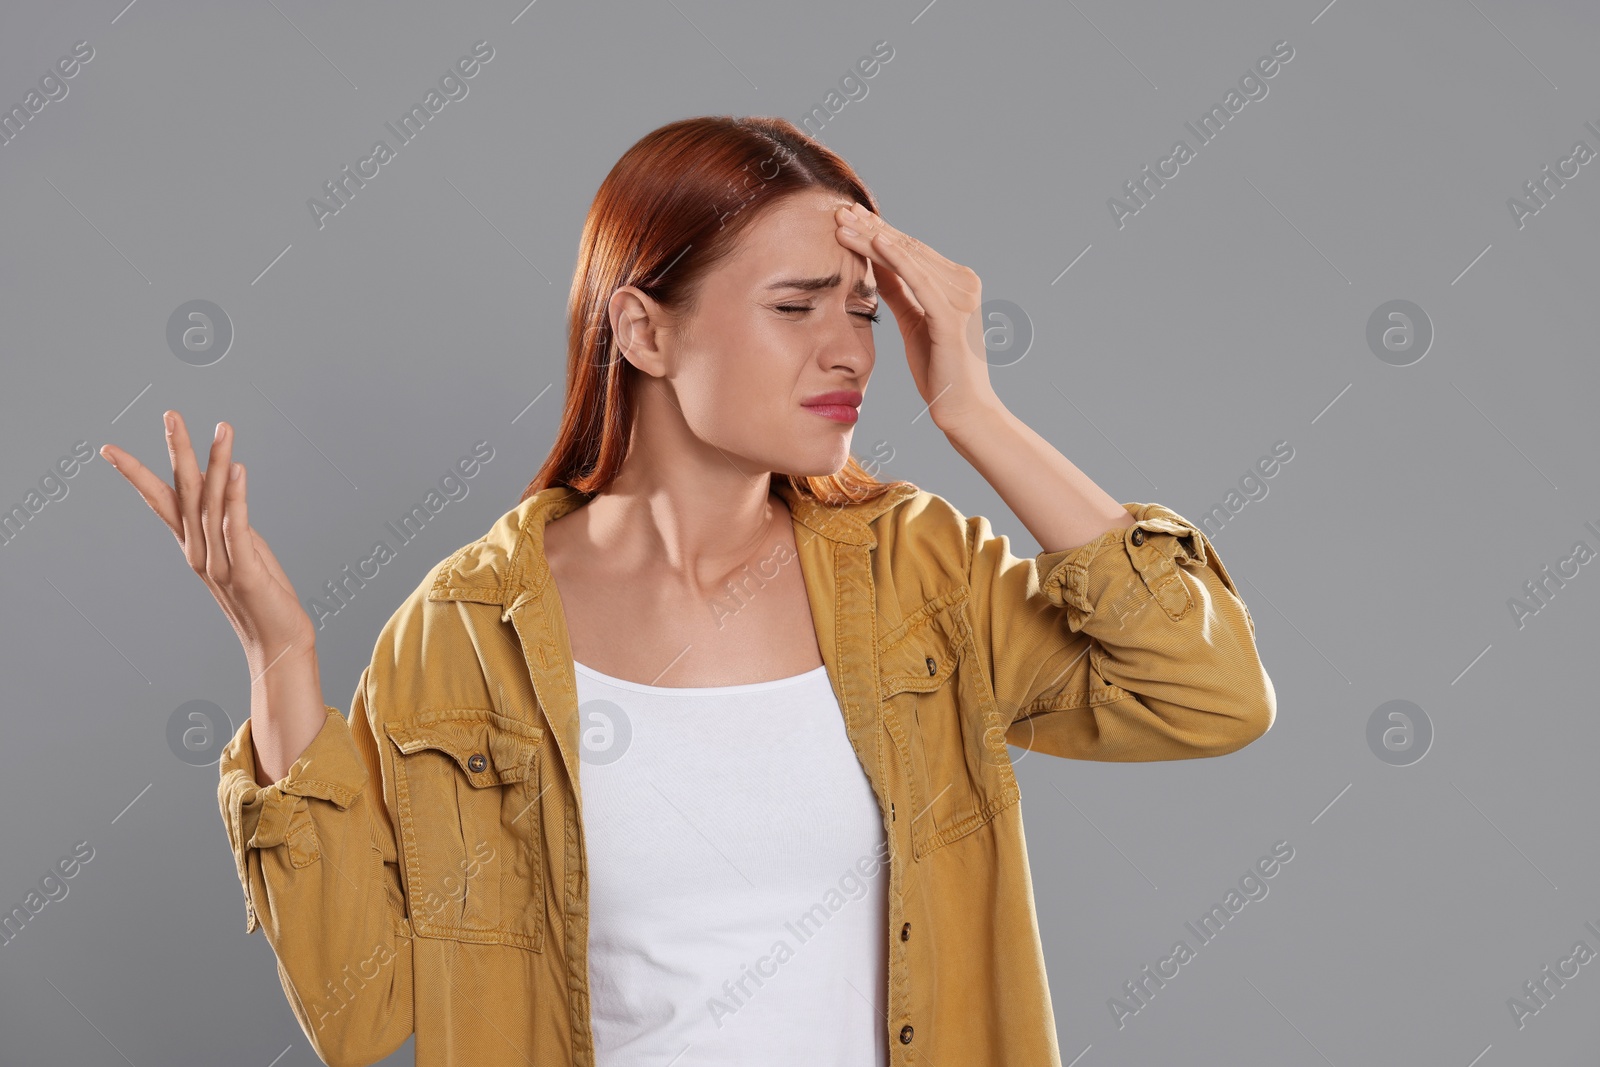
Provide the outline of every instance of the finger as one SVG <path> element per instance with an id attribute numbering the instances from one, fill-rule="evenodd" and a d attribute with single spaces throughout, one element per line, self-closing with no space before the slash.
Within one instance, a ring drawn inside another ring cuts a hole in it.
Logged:
<path id="1" fill-rule="evenodd" d="M 935 312 L 942 313 L 951 305 L 941 284 L 901 246 L 896 246 L 879 224 L 867 223 L 868 229 L 853 236 L 840 232 L 840 239 L 851 249 L 869 257 L 876 267 L 885 266 L 894 273 L 925 315 Z M 860 229 L 862 224 L 843 228 Z"/>
<path id="2" fill-rule="evenodd" d="M 202 480 L 184 421 L 175 409 L 165 414 L 168 419 L 167 442 L 173 470 L 175 488 L 181 520 L 182 531 L 180 537 L 186 558 L 193 570 L 200 574 L 205 575 L 206 546 L 199 514 Z"/>
<path id="3" fill-rule="evenodd" d="M 879 292 L 894 314 L 898 325 L 904 327 L 921 322 L 926 316 L 926 311 L 909 288 L 880 257 L 876 255 L 868 237 L 859 232 L 861 224 L 848 207 L 841 207 L 835 213 L 836 239 L 849 250 L 864 257 L 871 265 Z"/>
<path id="4" fill-rule="evenodd" d="M 867 220 L 854 227 L 862 232 L 875 261 L 886 263 L 910 289 L 926 312 L 935 310 L 947 302 L 942 278 L 912 252 L 906 238 L 876 216 L 869 215 Z"/>
<path id="5" fill-rule="evenodd" d="M 225 582 L 229 580 L 229 558 L 222 529 L 224 518 L 224 492 L 227 487 L 231 463 L 232 431 L 226 422 L 218 422 L 211 447 L 203 483 L 200 514 L 207 545 L 207 573 L 214 581 Z"/>
<path id="6" fill-rule="evenodd" d="M 100 449 L 100 453 L 135 489 L 146 503 L 168 527 L 180 541 L 182 528 L 177 499 L 171 487 L 130 454 L 107 443 Z"/>
<path id="7" fill-rule="evenodd" d="M 222 525 L 223 541 L 232 577 L 235 582 L 246 584 L 257 579 L 263 568 L 256 551 L 254 534 L 248 524 L 247 487 L 243 464 L 230 461 L 230 478 L 225 484 Z"/>
<path id="8" fill-rule="evenodd" d="M 926 318 L 926 311 L 900 277 L 892 269 L 881 263 L 874 263 L 874 276 L 880 295 L 888 303 L 898 323 L 912 327 Z"/>
<path id="9" fill-rule="evenodd" d="M 950 260 L 920 240 L 898 229 L 862 205 L 856 204 L 854 209 L 866 226 L 856 226 L 870 234 L 880 229 L 926 270 L 930 276 L 959 287 L 965 287 L 962 283 L 966 268 Z"/>

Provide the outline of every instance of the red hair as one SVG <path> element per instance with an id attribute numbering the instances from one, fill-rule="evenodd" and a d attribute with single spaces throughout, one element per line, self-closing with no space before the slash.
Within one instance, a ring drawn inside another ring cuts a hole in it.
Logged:
<path id="1" fill-rule="evenodd" d="M 877 205 L 866 185 L 845 161 L 785 118 L 705 116 L 671 122 L 645 135 L 624 153 L 601 183 L 584 224 L 568 305 L 567 386 L 564 410 L 555 444 L 520 499 L 558 483 L 585 492 L 599 492 L 612 481 L 627 453 L 640 372 L 616 352 L 608 317 L 609 299 L 620 286 L 636 286 L 676 316 L 693 312 L 699 280 L 735 247 L 737 237 L 760 213 L 783 197 L 811 187 L 832 191 L 877 213 Z M 796 490 L 831 505 L 871 500 L 898 482 L 878 482 L 851 455 L 840 470 L 827 476 L 785 475 Z"/>

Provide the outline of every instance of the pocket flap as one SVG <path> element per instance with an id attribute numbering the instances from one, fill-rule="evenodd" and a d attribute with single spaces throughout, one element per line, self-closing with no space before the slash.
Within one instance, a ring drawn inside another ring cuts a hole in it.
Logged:
<path id="1" fill-rule="evenodd" d="M 948 682 L 956 666 L 963 643 L 953 604 L 947 596 L 930 602 L 903 623 L 896 633 L 888 634 L 878 655 L 882 697 L 902 692 L 929 692 L 940 688 Z"/>
<path id="2" fill-rule="evenodd" d="M 926 692 L 935 690 L 947 683 L 954 669 L 957 657 L 949 637 L 924 628 L 911 635 L 893 649 L 880 655 L 880 668 L 883 697 L 906 691 Z"/>
<path id="3" fill-rule="evenodd" d="M 402 753 L 409 755 L 424 749 L 434 749 L 452 757 L 474 788 L 526 780 L 532 772 L 537 751 L 543 739 L 543 728 L 485 709 L 448 709 L 420 714 L 409 720 L 385 723 L 385 731 Z"/>

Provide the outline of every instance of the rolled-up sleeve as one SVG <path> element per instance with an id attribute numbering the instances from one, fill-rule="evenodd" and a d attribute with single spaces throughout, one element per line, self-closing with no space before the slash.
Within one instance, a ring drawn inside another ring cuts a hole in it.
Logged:
<path id="1" fill-rule="evenodd" d="M 369 1064 L 401 1046 L 412 1028 L 412 952 L 393 829 L 383 799 L 380 754 L 368 715 L 364 670 L 348 722 L 338 709 L 327 705 L 321 730 L 281 779 L 265 786 L 257 783 L 251 719 L 247 719 L 221 753 L 218 799 L 245 899 L 247 934 L 261 926 L 278 959 L 280 979 L 291 1007 L 317 1053 L 329 1064 Z"/>
<path id="2" fill-rule="evenodd" d="M 995 537 L 982 516 L 966 520 L 973 625 L 980 650 L 988 656 L 987 664 L 1009 744 L 1062 757 L 1107 761 L 1149 761 L 1221 755 L 1242 748 L 1269 730 L 1277 714 L 1274 689 L 1256 650 L 1254 623 L 1219 555 L 1201 530 L 1170 509 L 1156 503 L 1124 503 L 1134 523 L 1108 530 L 1085 545 L 1023 559 L 1011 554 L 1006 537 Z"/>

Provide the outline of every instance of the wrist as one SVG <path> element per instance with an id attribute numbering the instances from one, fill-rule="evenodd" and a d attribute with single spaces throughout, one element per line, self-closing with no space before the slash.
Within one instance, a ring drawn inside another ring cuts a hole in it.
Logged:
<path id="1" fill-rule="evenodd" d="M 251 642 L 246 648 L 246 657 L 253 686 L 265 684 L 277 688 L 284 684 L 283 680 L 289 677 L 316 679 L 319 675 L 314 633 L 305 633 L 292 637 Z"/>
<path id="2" fill-rule="evenodd" d="M 1005 428 L 1011 416 L 1008 408 L 997 398 L 974 406 L 967 409 L 935 417 L 934 422 L 945 435 L 955 449 L 965 455 L 971 444 L 991 438 L 993 434 Z"/>

